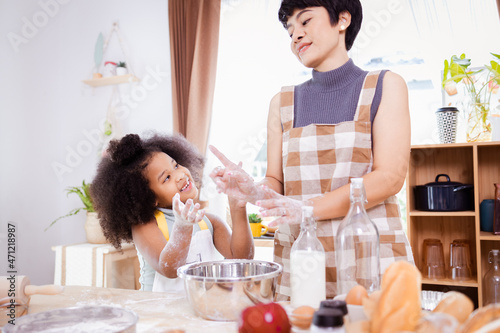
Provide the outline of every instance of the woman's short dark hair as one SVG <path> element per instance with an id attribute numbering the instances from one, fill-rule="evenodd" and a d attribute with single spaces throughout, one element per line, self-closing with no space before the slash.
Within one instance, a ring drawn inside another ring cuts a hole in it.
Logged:
<path id="1" fill-rule="evenodd" d="M 338 24 L 339 14 L 346 11 L 350 13 L 351 17 L 351 22 L 346 31 L 346 35 L 345 42 L 347 50 L 350 50 L 359 31 L 360 30 L 363 16 L 360 0 L 283 0 L 278 13 L 279 20 L 286 28 L 287 22 L 290 17 L 296 9 L 302 9 L 310 7 L 324 7 L 328 12 L 332 26 Z"/>
<path id="2" fill-rule="evenodd" d="M 149 137 L 142 139 L 136 134 L 129 134 L 118 140 L 112 140 L 106 154 L 99 164 L 96 175 L 93 180 L 90 189 L 92 200 L 105 236 L 110 243 L 117 249 L 121 249 L 121 241 L 132 241 L 132 226 L 147 223 L 154 219 L 154 214 L 156 210 L 156 198 L 144 173 L 153 155 L 158 152 L 166 153 L 180 164 L 189 170 L 197 187 L 201 189 L 201 180 L 204 163 L 204 158 L 193 145 L 180 135 L 162 135 L 153 133 Z"/>

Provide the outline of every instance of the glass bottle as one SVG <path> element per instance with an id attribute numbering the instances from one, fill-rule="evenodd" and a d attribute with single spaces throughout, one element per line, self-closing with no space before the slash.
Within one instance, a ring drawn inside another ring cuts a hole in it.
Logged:
<path id="1" fill-rule="evenodd" d="M 318 308 L 322 300 L 326 299 L 326 277 L 325 268 L 326 262 L 324 249 L 320 241 L 316 236 L 316 222 L 313 216 L 313 207 L 309 206 L 302 206 L 302 221 L 300 226 L 301 230 L 299 236 L 292 246 L 290 254 L 290 272 L 291 294 L 291 303 L 292 307 L 307 305 L 314 308 Z"/>
<path id="2" fill-rule="evenodd" d="M 488 258 L 488 262 L 492 264 L 492 266 L 484 276 L 485 298 L 484 305 L 492 303 L 500 303 L 500 250 L 494 249 L 489 252 Z"/>
<path id="3" fill-rule="evenodd" d="M 496 235 L 500 235 L 500 183 L 496 183 L 494 184 L 495 188 L 494 209 L 493 233 Z"/>
<path id="4" fill-rule="evenodd" d="M 347 294 L 351 288 L 357 285 L 362 285 L 370 293 L 376 290 L 380 289 L 380 243 L 378 230 L 376 226 L 370 219 L 365 209 L 364 204 L 366 200 L 365 190 L 362 178 L 352 178 L 350 188 L 350 197 L 351 203 L 350 208 L 346 216 L 339 226 L 336 237 L 335 243 L 337 274 L 337 294 Z"/>

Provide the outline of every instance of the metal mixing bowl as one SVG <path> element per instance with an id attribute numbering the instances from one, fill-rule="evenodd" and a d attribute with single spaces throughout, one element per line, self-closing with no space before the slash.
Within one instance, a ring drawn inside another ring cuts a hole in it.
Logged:
<path id="1" fill-rule="evenodd" d="M 246 307 L 261 303 L 268 303 L 275 300 L 277 281 L 282 272 L 282 266 L 276 263 L 256 260 L 222 260 L 188 264 L 179 268 L 177 272 L 178 276 L 183 279 L 188 301 L 198 316 L 207 319 L 221 321 L 235 321 Z"/>

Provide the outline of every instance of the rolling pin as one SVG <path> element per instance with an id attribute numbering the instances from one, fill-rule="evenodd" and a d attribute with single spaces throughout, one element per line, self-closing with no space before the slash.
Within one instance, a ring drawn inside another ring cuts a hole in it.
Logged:
<path id="1" fill-rule="evenodd" d="M 64 286 L 50 285 L 45 285 L 41 286 L 31 285 L 28 276 L 0 276 L 0 306 L 9 305 L 6 303 L 11 303 L 12 298 L 16 304 L 28 306 L 30 300 L 30 296 L 37 294 L 44 295 L 53 295 L 61 293 L 64 289 Z"/>

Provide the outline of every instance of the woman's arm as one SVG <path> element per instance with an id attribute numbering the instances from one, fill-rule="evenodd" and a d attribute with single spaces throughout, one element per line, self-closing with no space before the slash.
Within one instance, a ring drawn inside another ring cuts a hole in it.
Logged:
<path id="1" fill-rule="evenodd" d="M 232 224 L 232 232 L 224 221 L 222 221 L 219 217 L 212 214 L 206 214 L 212 223 L 214 231 L 214 244 L 218 251 L 227 259 L 252 259 L 254 255 L 254 246 L 253 239 L 247 217 L 246 202 L 230 198 L 229 201 Z"/>
<path id="2" fill-rule="evenodd" d="M 383 201 L 390 196 L 398 193 L 404 183 L 409 162 L 411 138 L 411 132 L 407 87 L 403 78 L 395 73 L 387 71 L 383 81 L 383 93 L 381 102 L 373 124 L 373 150 L 374 162 L 372 172 L 363 176 L 368 202 L 365 208 L 370 208 Z M 350 188 L 348 184 L 313 200 L 314 204 L 314 214 L 318 220 L 335 218 L 345 216 L 350 206 L 349 192 Z"/>
<path id="3" fill-rule="evenodd" d="M 267 166 L 266 179 L 262 182 L 279 194 L 284 194 L 283 183 L 282 156 L 282 129 L 280 113 L 280 92 L 271 99 L 268 116 L 267 131 Z"/>
<path id="4" fill-rule="evenodd" d="M 177 278 L 177 268 L 184 265 L 189 249 L 193 227 L 175 223 L 168 242 L 157 225 L 156 221 L 152 221 L 146 224 L 132 226 L 132 235 L 134 243 L 145 260 L 159 273 L 169 278 Z"/>

